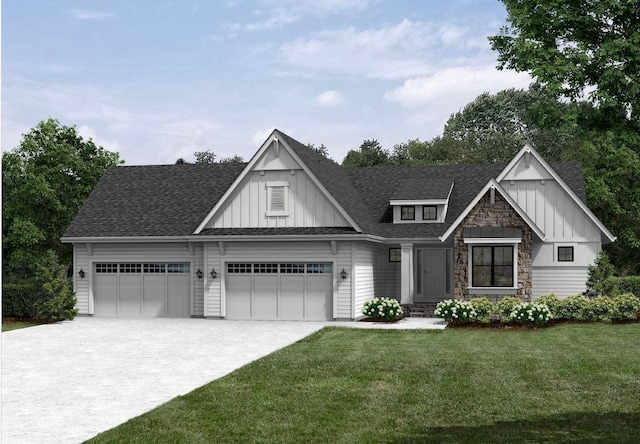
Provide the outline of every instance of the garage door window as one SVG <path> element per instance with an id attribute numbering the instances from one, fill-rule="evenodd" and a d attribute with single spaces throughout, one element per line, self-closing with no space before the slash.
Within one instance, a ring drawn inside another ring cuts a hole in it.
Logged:
<path id="1" fill-rule="evenodd" d="M 231 274 L 246 274 L 251 273 L 252 269 L 252 264 L 250 263 L 229 263 L 231 264 L 227 264 L 227 272 Z"/>
<path id="2" fill-rule="evenodd" d="M 163 263 L 146 263 L 143 265 L 144 273 L 165 273 L 165 264 Z"/>
<path id="3" fill-rule="evenodd" d="M 263 274 L 273 274 L 278 272 L 278 264 L 276 263 L 258 263 L 254 264 L 254 273 Z"/>
<path id="4" fill-rule="evenodd" d="M 98 263 L 100 264 L 96 264 L 96 273 L 117 273 L 118 268 L 118 264 L 116 263 Z"/>
<path id="5" fill-rule="evenodd" d="M 316 274 L 328 274 L 332 273 L 332 265 L 330 264 L 318 263 L 313 263 L 311 264 L 307 264 L 307 273 Z"/>
<path id="6" fill-rule="evenodd" d="M 167 272 L 170 273 L 189 273 L 190 271 L 190 264 L 188 263 L 171 263 L 167 264 Z"/>
<path id="7" fill-rule="evenodd" d="M 305 264 L 287 263 L 282 263 L 284 264 L 280 264 L 280 272 L 284 274 L 303 274 L 305 271 Z"/>
<path id="8" fill-rule="evenodd" d="M 142 271 L 142 264 L 138 263 L 121 263 L 120 266 L 120 273 L 141 273 Z"/>
<path id="9" fill-rule="evenodd" d="M 232 274 L 305 274 L 332 274 L 332 264 L 328 263 L 227 263 L 227 273 Z"/>

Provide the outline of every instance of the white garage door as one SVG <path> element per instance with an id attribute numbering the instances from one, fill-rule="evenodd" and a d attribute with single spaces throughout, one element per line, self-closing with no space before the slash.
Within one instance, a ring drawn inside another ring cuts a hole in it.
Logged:
<path id="1" fill-rule="evenodd" d="M 230 319 L 289 320 L 332 320 L 333 281 L 332 263 L 227 263 L 226 268 L 226 317 Z"/>
<path id="2" fill-rule="evenodd" d="M 94 269 L 94 315 L 105 317 L 190 317 L 190 284 L 191 276 L 189 263 L 157 263 L 96 263 Z"/>

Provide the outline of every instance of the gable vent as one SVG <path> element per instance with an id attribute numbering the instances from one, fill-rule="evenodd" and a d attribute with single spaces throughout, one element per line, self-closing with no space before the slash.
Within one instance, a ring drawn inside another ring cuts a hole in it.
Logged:
<path id="1" fill-rule="evenodd" d="M 285 211 L 285 186 L 279 186 L 277 187 L 271 187 L 271 206 L 270 211 Z"/>

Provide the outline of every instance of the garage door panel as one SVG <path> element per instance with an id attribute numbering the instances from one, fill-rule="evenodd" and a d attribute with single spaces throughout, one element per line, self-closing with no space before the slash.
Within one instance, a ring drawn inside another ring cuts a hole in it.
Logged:
<path id="1" fill-rule="evenodd" d="M 259 275 L 254 277 L 254 296 L 253 303 L 252 318 L 267 319 L 278 319 L 278 275 L 268 276 L 263 276 Z"/>
<path id="2" fill-rule="evenodd" d="M 117 297 L 118 275 L 105 275 L 97 274 L 95 278 L 94 295 L 94 313 L 107 317 L 113 317 L 117 316 Z"/>
<path id="3" fill-rule="evenodd" d="M 280 299 L 280 316 L 284 319 L 300 320 L 304 318 L 304 302 L 305 280 L 304 275 L 296 276 L 285 275 L 280 277 L 281 292 Z"/>
<path id="4" fill-rule="evenodd" d="M 120 286 L 119 296 L 118 315 L 125 317 L 136 317 L 141 315 L 142 277 L 141 275 L 132 276 L 120 275 L 119 287 Z"/>
<path id="5" fill-rule="evenodd" d="M 168 285 L 168 317 L 189 317 L 190 313 L 190 274 L 182 274 L 180 275 L 167 275 Z"/>
<path id="6" fill-rule="evenodd" d="M 252 275 L 241 275 L 239 276 L 227 276 L 226 289 L 228 295 L 227 300 L 227 317 L 234 319 L 251 319 L 251 299 Z"/>
<path id="7" fill-rule="evenodd" d="M 167 299 L 166 276 L 162 275 L 144 275 L 143 298 L 143 315 L 146 317 L 156 317 L 165 316 L 167 313 Z"/>
<path id="8" fill-rule="evenodd" d="M 312 320 L 326 320 L 332 318 L 332 275 L 307 275 L 306 307 L 305 318 Z"/>

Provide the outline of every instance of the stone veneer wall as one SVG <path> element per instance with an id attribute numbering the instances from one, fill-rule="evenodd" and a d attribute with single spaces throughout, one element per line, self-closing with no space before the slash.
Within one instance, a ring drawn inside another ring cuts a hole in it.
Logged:
<path id="1" fill-rule="evenodd" d="M 464 300 L 476 297 L 487 297 L 491 302 L 496 302 L 508 295 L 515 296 L 525 301 L 531 301 L 532 289 L 532 230 L 528 225 L 499 193 L 495 192 L 495 204 L 490 204 L 490 192 L 489 190 L 455 230 L 454 239 L 454 290 L 455 298 Z M 468 245 L 463 242 L 463 227 L 513 227 L 522 228 L 523 236 L 521 243 L 517 245 L 518 251 L 518 274 L 517 278 L 518 284 L 518 289 L 509 294 L 469 294 L 468 287 Z"/>

